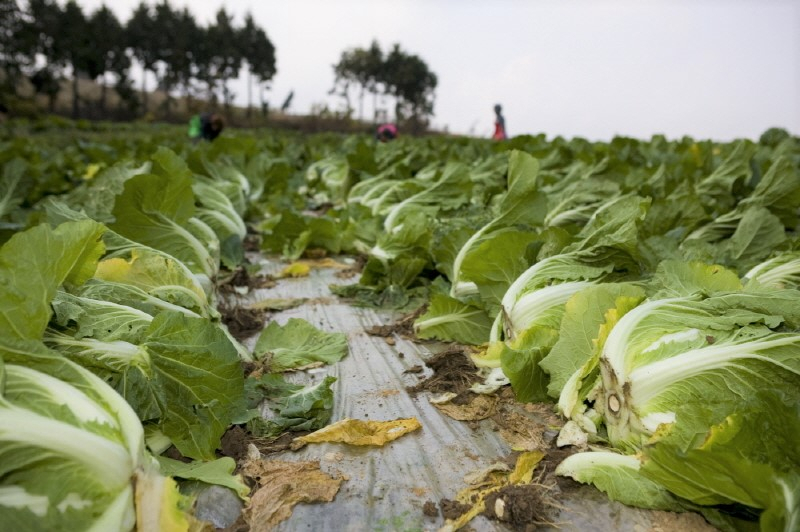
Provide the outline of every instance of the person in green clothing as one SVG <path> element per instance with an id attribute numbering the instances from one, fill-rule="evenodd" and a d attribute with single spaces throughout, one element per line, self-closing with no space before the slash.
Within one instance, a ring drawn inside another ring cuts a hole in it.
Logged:
<path id="1" fill-rule="evenodd" d="M 198 115 L 194 115 L 190 120 L 189 127 L 189 137 L 195 141 L 202 140 L 212 141 L 219 136 L 224 127 L 224 120 L 218 113 L 203 113 Z"/>

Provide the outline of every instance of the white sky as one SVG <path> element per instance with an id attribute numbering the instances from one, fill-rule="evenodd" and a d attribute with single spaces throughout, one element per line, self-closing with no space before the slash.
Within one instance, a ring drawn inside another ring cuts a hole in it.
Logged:
<path id="1" fill-rule="evenodd" d="M 343 101 L 327 94 L 333 83 L 332 66 L 347 47 L 367 47 L 375 38 L 385 50 L 397 41 L 405 51 L 419 55 L 438 77 L 433 125 L 453 132 L 489 136 L 493 129 L 493 104 L 502 103 L 509 134 L 535 133 L 605 139 L 617 134 L 646 138 L 655 133 L 722 140 L 740 137 L 757 138 L 767 127 L 780 126 L 800 136 L 800 0 L 228 0 L 223 3 L 239 24 L 249 10 L 276 47 L 277 73 L 267 97 L 272 107 L 278 107 L 291 89 L 295 94 L 290 111 L 304 114 L 315 104 L 326 103 L 335 110 Z M 222 0 L 170 0 L 174 6 L 187 6 L 203 24 L 212 20 Z M 125 21 L 140 0 L 109 0 L 105 2 Z M 78 0 L 86 11 L 93 11 L 103 0 Z M 246 102 L 245 84 L 233 85 L 239 102 Z M 371 106 L 366 105 L 364 114 L 371 116 Z"/>

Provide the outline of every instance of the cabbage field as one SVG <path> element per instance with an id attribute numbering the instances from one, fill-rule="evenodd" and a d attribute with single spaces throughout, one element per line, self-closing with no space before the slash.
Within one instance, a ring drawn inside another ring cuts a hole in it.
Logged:
<path id="1" fill-rule="evenodd" d="M 312 310 L 332 303 L 388 319 L 367 333 L 427 354 L 401 375 L 421 382 L 389 393 L 434 405 L 433 413 L 476 432 L 487 429 L 495 412 L 523 411 L 547 419 L 534 429 L 542 438 L 504 442 L 505 456 L 473 457 L 491 468 L 455 487 L 447 501 L 430 489 L 404 524 L 380 514 L 348 529 L 524 530 L 526 525 L 571 529 L 558 494 L 585 484 L 626 506 L 695 516 L 703 527 L 730 530 L 797 531 L 800 519 L 800 139 L 780 129 L 732 142 L 656 136 L 646 140 L 619 137 L 607 142 L 524 135 L 502 143 L 470 138 L 404 137 L 384 145 L 365 135 L 305 135 L 276 131 L 228 131 L 212 143 L 191 143 L 180 128 L 165 126 L 9 122 L 0 133 L 0 522 L 6 530 L 293 530 L 292 507 L 315 502 L 318 516 L 357 475 L 329 476 L 312 462 L 282 461 L 300 448 L 325 443 L 339 462 L 358 444 L 387 449 L 438 430 L 425 419 L 368 415 L 352 420 L 336 409 L 365 376 L 346 377 L 332 368 L 355 356 L 354 333 L 300 317 L 276 319 L 281 311 L 303 305 Z M 226 522 L 209 522 L 200 500 L 208 486 L 223 487 L 237 502 L 241 514 Z M 293 289 L 300 278 L 326 279 L 325 294 L 314 299 Z M 364 370 L 379 351 L 364 349 L 352 371 Z M 304 476 L 280 493 L 274 485 L 297 474 L 302 463 Z M 523 518 L 520 508 L 535 495 L 539 511 Z M 304 528 L 336 530 L 329 522 Z M 444 373 L 457 365 L 460 381 Z M 493 413 L 466 415 L 485 406 Z"/>

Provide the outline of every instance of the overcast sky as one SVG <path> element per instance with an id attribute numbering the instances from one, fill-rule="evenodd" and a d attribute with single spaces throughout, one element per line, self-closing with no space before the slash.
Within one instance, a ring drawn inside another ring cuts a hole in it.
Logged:
<path id="1" fill-rule="evenodd" d="M 312 105 L 326 103 L 333 109 L 341 107 L 341 100 L 327 94 L 333 83 L 332 66 L 347 47 L 367 47 L 374 38 L 385 49 L 398 42 L 405 51 L 419 55 L 438 77 L 433 125 L 457 133 L 491 136 L 494 103 L 502 103 L 509 134 L 538 133 L 602 140 L 618 134 L 646 138 L 655 133 L 727 140 L 739 137 L 755 138 L 768 127 L 779 125 L 800 136 L 800 0 L 227 0 L 223 3 L 239 24 L 249 10 L 276 47 L 277 72 L 267 97 L 274 108 L 293 90 L 292 112 L 307 113 Z M 174 6 L 187 6 L 203 24 L 212 20 L 222 0 L 170 0 Z M 140 0 L 109 0 L 105 2 L 125 21 Z M 89 13 L 98 7 L 102 0 L 77 0 Z M 247 98 L 244 83 L 233 87 L 241 103 Z"/>

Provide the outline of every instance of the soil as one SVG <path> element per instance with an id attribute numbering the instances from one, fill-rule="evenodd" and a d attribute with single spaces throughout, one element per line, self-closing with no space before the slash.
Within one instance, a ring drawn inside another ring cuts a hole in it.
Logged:
<path id="1" fill-rule="evenodd" d="M 275 438 L 257 438 L 240 426 L 233 426 L 224 434 L 221 440 L 221 453 L 225 456 L 233 457 L 237 463 L 241 463 L 247 459 L 248 455 L 248 447 L 251 443 L 258 449 L 262 456 L 289 450 L 292 442 L 296 438 L 308 434 L 308 431 L 290 432 L 286 432 Z"/>
<path id="2" fill-rule="evenodd" d="M 438 517 L 439 511 L 437 507 L 435 502 L 429 500 L 424 503 L 423 508 L 423 515 L 430 517 Z"/>
<path id="3" fill-rule="evenodd" d="M 514 530 L 534 530 L 539 525 L 552 524 L 551 513 L 554 507 L 547 494 L 547 488 L 537 484 L 523 484 L 506 486 L 486 497 L 484 515 L 492 519 L 511 524 Z"/>
<path id="4" fill-rule="evenodd" d="M 482 380 L 476 373 L 476 368 L 466 354 L 468 348 L 461 346 L 454 345 L 437 354 L 427 361 L 426 365 L 434 371 L 434 375 L 414 386 L 406 389 L 412 396 L 424 391 L 435 393 L 452 392 L 458 394 L 451 402 L 458 404 L 464 404 L 469 403 L 473 394 L 469 390 L 473 384 Z"/>
<path id="5" fill-rule="evenodd" d="M 470 505 L 444 498 L 439 501 L 439 506 L 445 519 L 455 520 L 471 509 Z"/>
<path id="6" fill-rule="evenodd" d="M 238 463 L 246 459 L 248 444 L 253 439 L 241 426 L 233 426 L 225 433 L 221 439 L 221 451 L 223 455 L 233 458 Z"/>
<path id="7" fill-rule="evenodd" d="M 221 320 L 227 327 L 232 336 L 240 342 L 249 338 L 261 331 L 266 324 L 269 311 L 262 309 L 255 309 L 238 306 L 230 306 L 221 299 L 217 307 L 221 314 Z"/>

